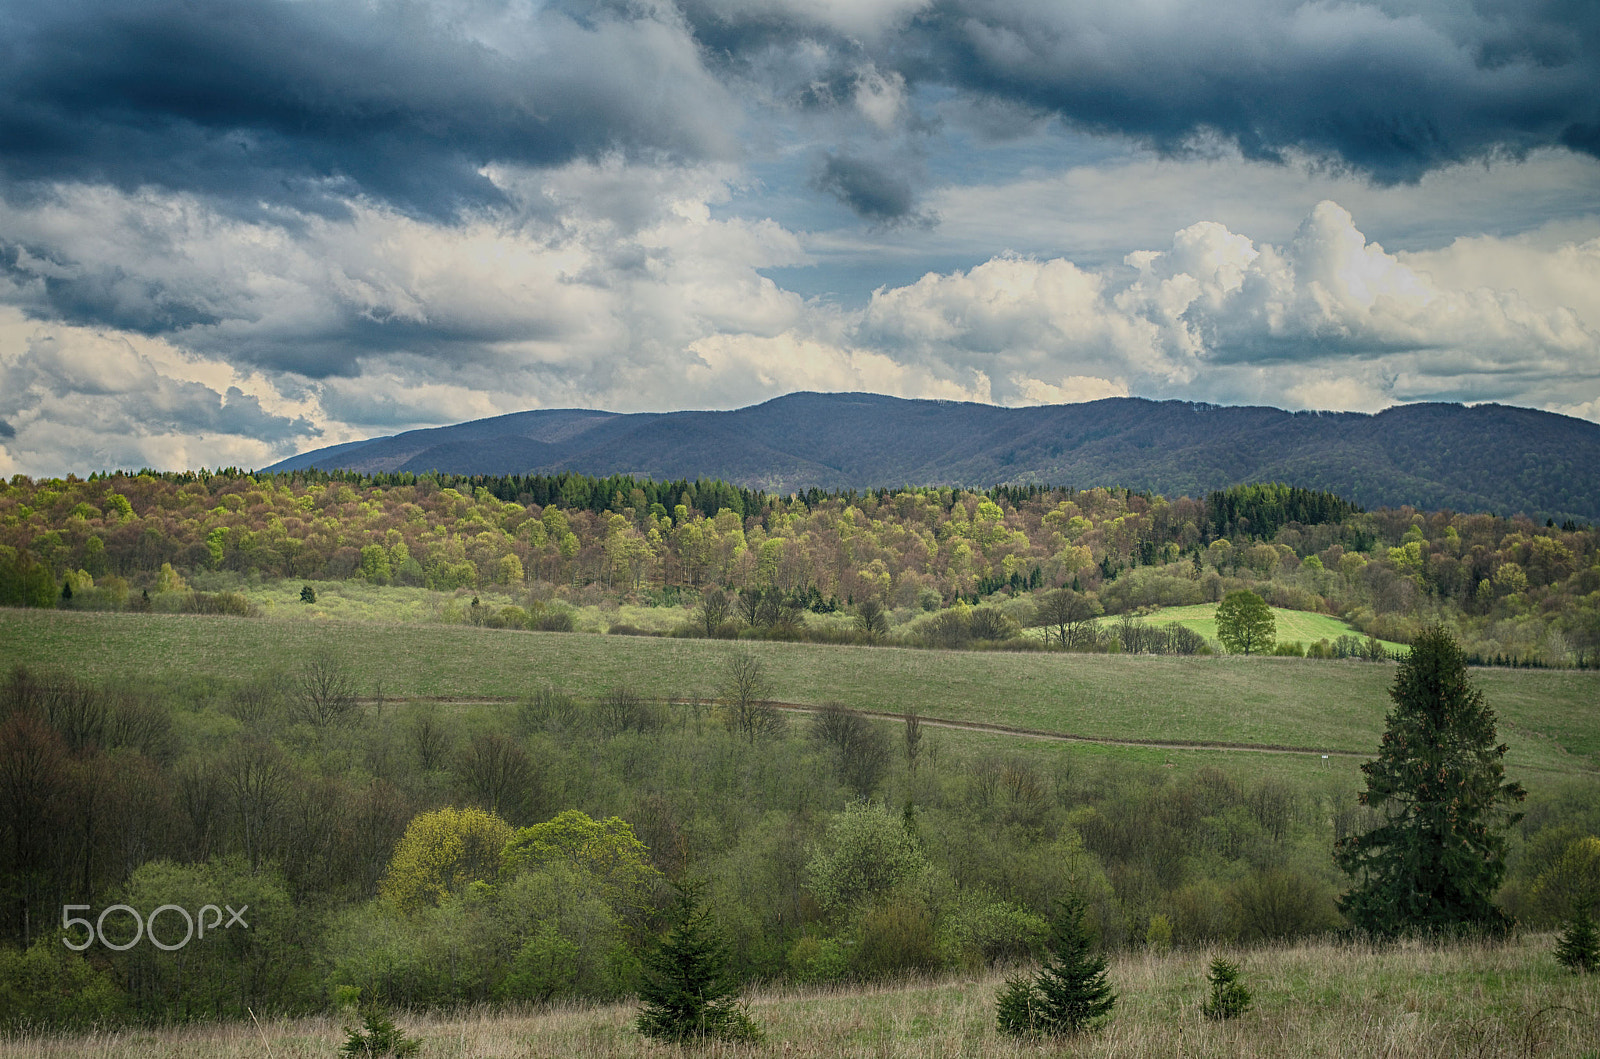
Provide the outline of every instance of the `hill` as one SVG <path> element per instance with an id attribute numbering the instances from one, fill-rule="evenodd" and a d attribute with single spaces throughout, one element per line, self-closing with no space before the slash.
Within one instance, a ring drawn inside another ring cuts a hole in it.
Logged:
<path id="1" fill-rule="evenodd" d="M 1537 519 L 1600 521 L 1600 425 L 1570 417 L 1503 405 L 1416 404 L 1393 407 L 1377 414 L 1308 412 L 1121 398 L 1078 404 L 1014 408 L 858 394 L 795 393 L 740 410 L 623 414 L 580 409 L 536 410 L 317 450 L 284 460 L 269 471 L 306 468 L 492 474 L 576 472 L 595 475 L 625 474 L 662 479 L 713 477 L 778 493 L 918 484 L 982 486 L 1037 482 L 1083 487 L 1114 484 L 1174 496 L 1197 496 L 1241 482 L 1276 481 L 1333 492 L 1368 508 L 1400 506 L 1529 515 Z"/>

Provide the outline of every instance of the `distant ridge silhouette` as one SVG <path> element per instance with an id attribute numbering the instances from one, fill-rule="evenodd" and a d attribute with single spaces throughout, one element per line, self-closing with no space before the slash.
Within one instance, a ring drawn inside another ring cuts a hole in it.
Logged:
<path id="1" fill-rule="evenodd" d="M 1334 492 L 1365 507 L 1402 506 L 1600 522 L 1600 424 L 1514 406 L 1431 403 L 1396 406 L 1376 414 L 1344 412 L 1291 412 L 1269 407 L 1234 407 L 1116 397 L 1087 403 L 1010 408 L 963 402 L 903 399 L 873 394 L 798 392 L 738 410 L 624 414 L 582 409 L 535 410 L 315 450 L 285 460 L 268 470 L 308 468 L 488 474 L 579 472 L 592 475 L 627 474 L 658 479 L 712 477 L 777 493 L 903 485 L 989 485 L 1036 482 L 1079 487 L 1118 485 L 1174 496 L 1194 496 L 1242 482 L 1274 480 Z"/>

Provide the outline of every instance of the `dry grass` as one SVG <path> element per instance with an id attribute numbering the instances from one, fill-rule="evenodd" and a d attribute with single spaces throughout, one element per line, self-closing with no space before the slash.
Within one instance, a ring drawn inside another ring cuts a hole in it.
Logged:
<path id="1" fill-rule="evenodd" d="M 1070 1041 L 1035 1044 L 1000 1038 L 993 1028 L 993 1001 L 1001 976 L 902 983 L 846 990 L 767 990 L 753 996 L 753 1013 L 768 1035 L 761 1046 L 708 1046 L 682 1050 L 645 1041 L 631 1030 L 632 1006 L 562 1007 L 523 1012 L 425 1016 L 400 1019 L 407 1031 L 425 1038 L 420 1056 L 454 1059 L 694 1055 L 816 1057 L 973 1057 L 1058 1055 L 1125 1057 L 1189 1056 L 1325 1057 L 1600 1056 L 1600 976 L 1579 977 L 1560 971 L 1549 954 L 1551 937 L 1529 936 L 1505 944 L 1403 945 L 1381 948 L 1331 941 L 1234 952 L 1257 999 L 1254 1010 L 1232 1023 L 1210 1023 L 1199 1015 L 1208 952 L 1123 956 L 1112 964 L 1119 999 L 1116 1017 L 1102 1030 Z M 343 1037 L 336 1019 L 321 1018 L 103 1034 L 66 1039 L 26 1038 L 0 1043 L 0 1059 L 301 1059 L 333 1057 Z"/>

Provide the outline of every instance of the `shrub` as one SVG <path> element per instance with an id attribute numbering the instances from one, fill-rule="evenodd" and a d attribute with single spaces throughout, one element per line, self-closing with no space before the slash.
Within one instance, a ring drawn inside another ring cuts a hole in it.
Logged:
<path id="1" fill-rule="evenodd" d="M 794 980 L 801 983 L 820 983 L 840 981 L 847 976 L 849 968 L 849 957 L 843 946 L 837 940 L 806 935 L 800 938 L 790 949 L 787 959 L 790 973 Z"/>
<path id="2" fill-rule="evenodd" d="M 860 924 L 860 940 L 855 956 L 858 969 L 864 977 L 886 977 L 902 973 L 935 969 L 939 964 L 937 939 L 931 917 L 920 905 L 909 901 L 892 901 L 867 911 Z"/>
<path id="3" fill-rule="evenodd" d="M 1206 1018 L 1214 1020 L 1225 1020 L 1243 1015 L 1251 1005 L 1251 993 L 1238 981 L 1239 967 L 1218 957 L 1212 960 L 1207 978 L 1211 988 L 1209 998 L 1202 1004 L 1202 1011 Z"/>
<path id="4" fill-rule="evenodd" d="M 563 609 L 550 609 L 533 620 L 537 631 L 560 632 L 571 632 L 574 628 L 574 620 L 571 610 Z"/>

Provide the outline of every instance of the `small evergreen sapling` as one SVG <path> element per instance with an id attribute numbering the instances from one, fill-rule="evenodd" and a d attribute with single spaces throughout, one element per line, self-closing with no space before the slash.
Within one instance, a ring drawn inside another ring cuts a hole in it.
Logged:
<path id="1" fill-rule="evenodd" d="M 1212 959 L 1207 979 L 1211 987 L 1210 996 L 1202 1005 L 1202 1012 L 1208 1019 L 1225 1020 L 1243 1015 L 1251 1005 L 1251 993 L 1238 981 L 1239 971 L 1238 965 L 1219 958 Z"/>
<path id="2" fill-rule="evenodd" d="M 1116 999 L 1107 978 L 1107 964 L 1104 955 L 1095 951 L 1085 923 L 1086 906 L 1075 894 L 1061 903 L 1049 944 L 1049 954 L 1033 980 L 1018 978 L 1009 980 L 997 999 L 997 1026 L 1002 1032 L 1015 1036 L 1066 1036 L 1085 1030 L 1109 1016 Z"/>
<path id="3" fill-rule="evenodd" d="M 347 1029 L 347 1040 L 340 1050 L 341 1055 L 355 1059 L 386 1057 L 401 1059 L 412 1055 L 420 1048 L 421 1038 L 409 1038 L 396 1026 L 387 1012 L 374 1003 L 363 1010 L 364 1027 Z"/>
<path id="4" fill-rule="evenodd" d="M 677 884 L 673 928 L 646 960 L 645 980 L 639 992 L 643 1007 L 636 1019 L 636 1029 L 645 1036 L 676 1042 L 710 1039 L 755 1042 L 762 1036 L 739 999 L 739 985 L 729 971 L 729 946 L 701 899 L 701 885 L 692 883 Z"/>
<path id="5" fill-rule="evenodd" d="M 1580 903 L 1558 941 L 1555 951 L 1555 956 L 1559 963 L 1576 973 L 1586 973 L 1600 968 L 1600 935 L 1597 931 L 1592 916 L 1586 903 Z"/>

